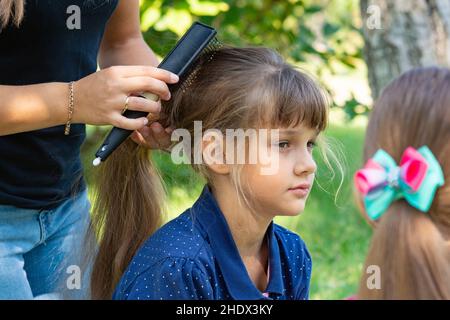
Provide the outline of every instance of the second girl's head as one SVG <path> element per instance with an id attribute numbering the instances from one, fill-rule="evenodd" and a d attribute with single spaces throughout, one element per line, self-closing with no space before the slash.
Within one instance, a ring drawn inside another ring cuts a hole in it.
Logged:
<path id="1" fill-rule="evenodd" d="M 366 268 L 370 266 L 378 266 L 381 274 L 380 284 L 381 288 L 371 288 L 367 284 L 367 279 L 371 274 L 364 273 L 359 292 L 360 298 L 390 299 L 450 299 L 450 186 L 449 182 L 450 168 L 450 71 L 444 68 L 430 67 L 414 69 L 405 73 L 388 85 L 376 102 L 369 121 L 364 148 L 364 163 L 373 156 L 378 149 L 383 149 L 399 164 L 403 154 L 408 147 L 418 149 L 423 146 L 427 146 L 435 156 L 442 170 L 446 183 L 438 189 L 432 200 L 431 208 L 426 213 L 415 208 L 404 199 L 394 201 L 376 222 L 375 232 L 366 262 Z"/>

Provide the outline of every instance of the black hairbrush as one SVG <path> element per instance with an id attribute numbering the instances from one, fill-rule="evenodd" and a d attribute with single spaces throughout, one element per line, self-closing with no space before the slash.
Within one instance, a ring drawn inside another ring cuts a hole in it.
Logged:
<path id="1" fill-rule="evenodd" d="M 189 81 L 191 69 L 195 62 L 202 54 L 206 54 L 215 51 L 219 44 L 215 37 L 217 33 L 215 29 L 211 27 L 198 22 L 195 22 L 176 44 L 174 48 L 169 53 L 159 65 L 158 67 L 169 71 L 178 75 L 180 79 L 178 85 L 183 86 L 183 81 Z M 96 166 L 106 159 L 133 131 L 120 128 L 114 127 L 110 132 L 101 146 L 95 154 L 96 159 L 93 161 L 93 165 Z M 141 117 L 145 117 L 150 113 L 141 111 L 126 110 L 124 114 L 127 118 L 137 119 Z M 146 98 L 156 101 L 160 98 L 152 93 L 142 94 Z M 173 85 L 168 85 L 170 90 Z"/>

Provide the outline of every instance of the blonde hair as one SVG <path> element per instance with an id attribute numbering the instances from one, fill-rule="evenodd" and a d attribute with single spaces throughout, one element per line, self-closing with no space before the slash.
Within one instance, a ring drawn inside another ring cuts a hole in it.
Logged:
<path id="1" fill-rule="evenodd" d="M 25 10 L 25 0 L 0 0 L 0 30 L 8 25 L 11 20 L 15 26 L 19 27 L 23 19 Z"/>
<path id="2" fill-rule="evenodd" d="M 438 189 L 431 209 L 426 213 L 420 212 L 403 200 L 395 201 L 378 221 L 372 223 L 375 229 L 372 241 L 365 264 L 359 290 L 358 297 L 362 299 L 450 299 L 450 199 L 450 185 L 448 181 L 450 174 L 450 93 L 450 71 L 444 68 L 431 67 L 414 69 L 405 73 L 388 85 L 376 102 L 369 121 L 364 148 L 364 163 L 380 148 L 384 149 L 399 163 L 402 154 L 407 147 L 411 146 L 417 148 L 426 145 L 431 149 L 441 165 L 446 181 L 445 185 Z M 379 266 L 381 273 L 381 289 L 368 289 L 366 269 L 372 265 Z"/>
<path id="3" fill-rule="evenodd" d="M 224 133 L 226 129 L 239 129 L 268 127 L 273 128 L 296 126 L 300 123 L 323 132 L 327 125 L 328 105 L 322 91 L 310 77 L 289 65 L 275 52 L 266 48 L 245 48 L 223 47 L 215 52 L 213 60 L 206 56 L 201 58 L 195 71 L 195 80 L 189 82 L 188 88 L 176 87 L 172 89 L 172 97 L 170 101 L 162 103 L 163 123 L 185 129 L 193 136 L 194 132 L 194 121 L 202 120 L 202 130 L 217 129 Z M 148 157 L 149 151 L 144 150 L 128 139 L 104 164 L 99 179 L 98 194 L 94 207 L 94 223 L 100 239 L 100 248 L 94 267 L 92 278 L 92 295 L 94 299 L 110 299 L 114 288 L 137 249 L 161 224 L 161 203 L 164 192 L 155 168 Z M 214 184 L 206 166 L 202 164 L 193 164 L 194 169 L 202 175 L 210 185 Z M 232 174 L 238 196 L 245 195 L 240 185 L 239 167 Z M 191 142 L 193 151 L 195 142 Z"/>

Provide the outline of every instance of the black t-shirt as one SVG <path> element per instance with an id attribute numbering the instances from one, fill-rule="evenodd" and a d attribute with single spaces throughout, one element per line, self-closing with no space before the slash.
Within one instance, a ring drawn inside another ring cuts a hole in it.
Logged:
<path id="1" fill-rule="evenodd" d="M 97 67 L 97 54 L 107 21 L 117 6 L 118 0 L 26 0 L 25 17 L 19 29 L 10 24 L 0 32 L 0 85 L 25 85 L 50 82 L 68 82 L 78 80 L 96 71 Z M 49 209 L 57 207 L 63 201 L 85 189 L 86 185 L 82 173 L 82 167 L 80 159 L 80 147 L 85 138 L 85 125 L 73 123 L 69 137 L 64 135 L 64 125 L 4 136 L 0 136 L 0 205 L 11 205 L 22 208 L 41 209 Z M 69 6 L 76 5 L 74 10 Z"/>

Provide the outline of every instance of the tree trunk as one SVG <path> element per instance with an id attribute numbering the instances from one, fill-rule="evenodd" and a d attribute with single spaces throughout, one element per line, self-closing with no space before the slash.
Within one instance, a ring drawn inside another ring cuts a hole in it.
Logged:
<path id="1" fill-rule="evenodd" d="M 450 66 L 450 0 L 361 0 L 360 3 L 365 43 L 364 54 L 368 68 L 369 80 L 373 98 L 377 98 L 384 87 L 393 79 L 408 70 L 415 67 L 435 65 Z"/>

